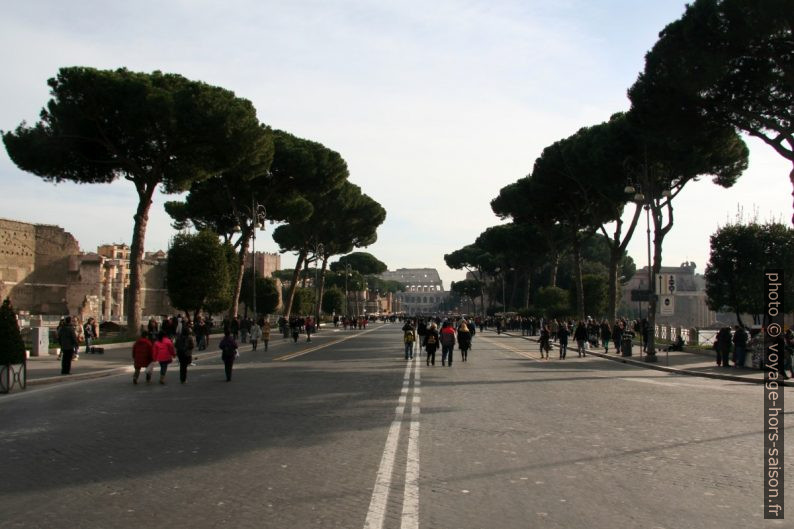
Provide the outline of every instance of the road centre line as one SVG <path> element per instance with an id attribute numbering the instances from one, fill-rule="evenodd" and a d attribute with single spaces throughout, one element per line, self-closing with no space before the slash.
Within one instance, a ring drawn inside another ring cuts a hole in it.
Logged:
<path id="1" fill-rule="evenodd" d="M 405 398 L 400 397 L 401 404 L 396 408 L 395 417 L 391 424 L 378 470 L 366 519 L 364 525 L 364 529 L 382 529 L 388 501 L 397 449 L 405 406 Z M 412 368 L 419 363 L 414 360 L 406 364 L 405 376 L 409 378 Z"/>
<path id="2" fill-rule="evenodd" d="M 401 529 L 418 529 L 419 525 L 419 434 L 420 424 L 419 420 L 421 399 L 418 394 L 419 389 L 415 389 L 412 402 L 405 477 L 405 484 L 401 525 Z M 414 373 L 415 385 L 420 383 L 420 374 L 421 362 L 416 362 L 416 367 Z"/>
<path id="3" fill-rule="evenodd" d="M 351 339 L 376 330 L 374 327 L 373 328 L 352 334 L 312 348 L 274 358 L 271 361 L 287 361 L 310 353 Z"/>

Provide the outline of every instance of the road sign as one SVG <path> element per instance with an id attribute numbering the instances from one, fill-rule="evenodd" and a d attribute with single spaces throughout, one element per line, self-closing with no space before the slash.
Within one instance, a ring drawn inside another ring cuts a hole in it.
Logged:
<path id="1" fill-rule="evenodd" d="M 664 295 L 660 296 L 659 311 L 660 315 L 665 316 L 670 316 L 674 314 L 675 299 L 673 295 Z"/>
<path id="2" fill-rule="evenodd" d="M 674 274 L 657 274 L 656 278 L 657 293 L 662 294 L 673 294 L 676 289 L 676 282 Z"/>

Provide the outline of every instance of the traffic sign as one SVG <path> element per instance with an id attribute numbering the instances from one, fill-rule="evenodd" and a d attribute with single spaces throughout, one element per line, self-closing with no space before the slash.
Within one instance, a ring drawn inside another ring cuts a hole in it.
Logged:
<path id="1" fill-rule="evenodd" d="M 675 298 L 671 295 L 664 295 L 660 297 L 659 310 L 659 314 L 665 316 L 670 316 L 674 314 L 674 308 L 675 304 L 674 302 Z"/>

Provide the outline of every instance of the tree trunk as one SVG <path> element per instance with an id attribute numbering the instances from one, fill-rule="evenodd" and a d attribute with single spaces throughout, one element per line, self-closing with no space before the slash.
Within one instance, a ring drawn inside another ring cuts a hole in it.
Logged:
<path id="1" fill-rule="evenodd" d="M 609 322 L 614 323 L 617 318 L 617 296 L 618 274 L 618 265 L 622 251 L 618 248 L 610 244 L 610 255 L 608 271 L 608 311 L 607 316 Z"/>
<path id="2" fill-rule="evenodd" d="M 289 320 L 291 313 L 293 302 L 301 268 L 306 257 L 306 250 L 300 250 L 297 262 L 294 270 L 292 282 L 289 290 L 288 297 L 284 311 L 284 315 L 285 319 Z"/>
<path id="3" fill-rule="evenodd" d="M 251 233 L 246 233 L 248 229 L 244 228 L 242 229 L 240 249 L 238 253 L 239 267 L 238 276 L 235 284 L 235 288 L 232 302 L 232 306 L 230 310 L 230 318 L 238 317 L 239 303 L 245 268 L 245 257 L 247 253 L 250 239 L 251 239 Z M 256 257 L 253 255 L 252 260 Z"/>
<path id="4" fill-rule="evenodd" d="M 306 258 L 304 262 L 302 273 L 302 277 L 301 282 L 302 288 L 306 288 L 306 286 L 308 275 L 308 270 L 310 259 Z"/>
<path id="5" fill-rule="evenodd" d="M 577 310 L 580 320 L 584 320 L 585 316 L 584 297 L 582 275 L 582 270 L 581 245 L 581 241 L 578 236 L 574 236 L 573 241 L 573 251 L 575 282 L 575 286 L 577 293 Z"/>
<path id="6" fill-rule="evenodd" d="M 549 286 L 553 287 L 557 287 L 557 274 L 559 262 L 559 254 L 555 252 L 553 256 L 551 265 L 550 274 L 550 284 Z"/>
<path id="7" fill-rule="evenodd" d="M 517 283 L 516 278 L 516 274 L 514 270 L 511 284 L 510 307 L 514 307 L 513 308 L 517 306 L 515 302 L 516 292 Z"/>
<path id="8" fill-rule="evenodd" d="M 524 304 L 527 311 L 529 308 L 530 295 L 531 285 L 531 278 L 532 272 L 531 268 L 528 268 L 526 274 L 526 283 L 525 302 Z"/>
<path id="9" fill-rule="evenodd" d="M 319 328 L 320 319 L 322 312 L 322 304 L 324 293 L 325 276 L 325 272 L 327 268 L 328 257 L 326 255 L 323 259 L 320 275 L 319 283 L 318 287 L 319 291 L 317 299 L 316 318 L 318 327 Z"/>
<path id="10" fill-rule="evenodd" d="M 794 187 L 794 169 L 792 169 L 789 175 L 791 184 L 792 184 L 792 187 Z M 792 216 L 792 224 L 794 224 L 794 213 Z M 794 191 L 792 191 L 792 197 L 794 197 Z"/>
<path id="11" fill-rule="evenodd" d="M 648 332 L 647 355 L 650 361 L 655 361 L 656 352 L 655 349 L 655 324 L 659 293 L 656 290 L 655 279 L 660 272 L 662 263 L 662 247 L 664 236 L 665 235 L 660 226 L 661 220 L 661 212 L 657 217 L 657 212 L 653 211 L 654 230 L 653 253 L 653 263 L 651 273 L 649 278 L 651 295 L 648 306 Z"/>
<path id="12" fill-rule="evenodd" d="M 156 188 L 156 183 L 137 185 L 139 201 L 134 218 L 134 227 L 130 250 L 130 278 L 129 293 L 127 297 L 127 333 L 131 336 L 140 335 L 141 329 L 141 317 L 142 262 L 144 253 L 145 234 L 148 222 L 148 215 L 152 202 L 152 197 Z"/>

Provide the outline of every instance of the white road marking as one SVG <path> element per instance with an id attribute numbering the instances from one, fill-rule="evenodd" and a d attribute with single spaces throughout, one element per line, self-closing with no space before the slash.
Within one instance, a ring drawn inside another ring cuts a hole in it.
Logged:
<path id="1" fill-rule="evenodd" d="M 381 461 L 379 466 L 367 515 L 364 525 L 364 529 L 382 529 L 388 501 L 397 449 L 405 406 L 405 397 L 401 396 L 399 401 L 401 405 L 396 408 L 396 415 L 390 427 Z M 405 376 L 409 378 L 412 367 L 418 363 L 413 361 L 407 364 Z"/>
<path id="2" fill-rule="evenodd" d="M 419 452 L 418 448 L 419 442 L 419 432 L 420 398 L 415 391 L 412 403 L 405 480 L 405 485 L 401 529 L 419 529 Z M 417 362 L 414 374 L 415 383 L 419 383 L 420 375 L 420 366 L 421 362 Z"/>

